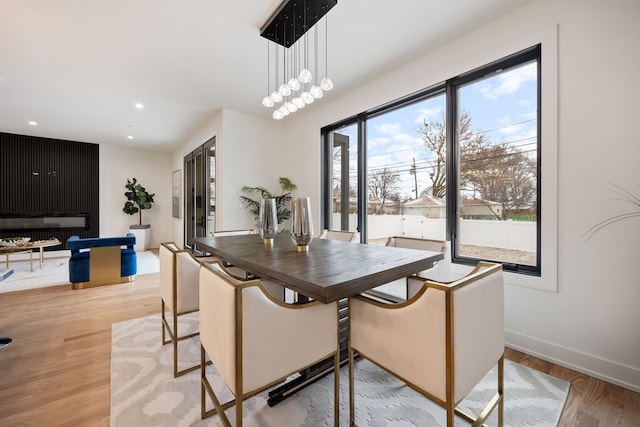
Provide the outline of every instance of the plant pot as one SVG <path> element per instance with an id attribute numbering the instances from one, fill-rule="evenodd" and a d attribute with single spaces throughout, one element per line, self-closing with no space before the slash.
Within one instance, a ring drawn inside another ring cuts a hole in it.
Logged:
<path id="1" fill-rule="evenodd" d="M 137 252 L 141 252 L 147 250 L 149 246 L 150 236 L 150 224 L 144 224 L 140 225 L 130 225 L 129 232 L 133 233 L 136 239 L 136 243 L 134 246 L 134 250 Z"/>

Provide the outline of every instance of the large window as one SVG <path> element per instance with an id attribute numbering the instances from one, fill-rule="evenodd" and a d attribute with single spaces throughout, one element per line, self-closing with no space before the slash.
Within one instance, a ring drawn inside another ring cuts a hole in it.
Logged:
<path id="1" fill-rule="evenodd" d="M 322 227 L 360 231 L 362 242 L 384 243 L 389 236 L 398 235 L 446 240 L 450 241 L 453 262 L 474 265 L 479 259 L 502 262 L 506 270 L 536 275 L 540 275 L 540 113 L 540 46 L 536 46 L 414 94 L 324 128 L 323 195 Z"/>

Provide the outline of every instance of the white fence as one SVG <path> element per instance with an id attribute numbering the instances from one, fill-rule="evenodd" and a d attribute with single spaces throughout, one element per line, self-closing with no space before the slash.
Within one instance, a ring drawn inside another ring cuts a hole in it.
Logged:
<path id="1" fill-rule="evenodd" d="M 532 252 L 536 252 L 536 223 L 532 221 L 522 221 L 472 220 L 462 219 L 460 227 L 460 235 L 462 244 L 494 247 Z M 402 236 L 445 240 L 445 218 L 432 219 L 417 215 L 368 215 L 368 240 L 395 236 Z M 349 230 L 356 231 L 357 217 L 352 213 L 349 217 Z M 333 228 L 339 228 L 340 220 L 340 214 L 333 214 Z"/>

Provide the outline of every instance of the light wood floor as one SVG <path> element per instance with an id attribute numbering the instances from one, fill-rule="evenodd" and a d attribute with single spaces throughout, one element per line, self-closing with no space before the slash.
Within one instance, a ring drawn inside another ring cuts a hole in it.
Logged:
<path id="1" fill-rule="evenodd" d="M 74 290 L 68 285 L 12 293 L 0 294 L 0 336 L 12 337 L 14 342 L 0 352 L 0 426 L 108 426 L 110 406 L 110 366 L 111 324 L 160 312 L 157 274 L 137 276 L 136 282 L 90 289 Z M 571 382 L 571 389 L 559 426 L 640 426 L 640 394 L 607 383 L 510 349 L 506 353 L 508 359 Z"/>

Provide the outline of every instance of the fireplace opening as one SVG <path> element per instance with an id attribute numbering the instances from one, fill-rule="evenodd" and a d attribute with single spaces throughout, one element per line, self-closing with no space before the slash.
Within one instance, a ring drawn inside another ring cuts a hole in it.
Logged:
<path id="1" fill-rule="evenodd" d="M 89 230 L 89 213 L 44 213 L 42 214 L 0 214 L 0 230 L 3 234 L 9 232 L 53 231 L 74 229 L 77 230 Z"/>

